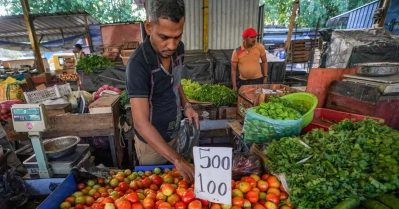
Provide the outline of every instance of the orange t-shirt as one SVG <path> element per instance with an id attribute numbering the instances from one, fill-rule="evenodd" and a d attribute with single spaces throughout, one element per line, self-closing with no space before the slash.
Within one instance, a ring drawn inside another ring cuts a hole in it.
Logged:
<path id="1" fill-rule="evenodd" d="M 256 43 L 253 47 L 246 49 L 245 49 L 242 45 L 238 51 L 237 50 L 237 49 L 233 51 L 232 58 L 232 62 L 234 63 L 238 63 L 239 74 L 239 78 L 243 80 L 253 79 L 257 79 L 262 77 L 263 75 L 261 71 L 260 59 L 261 57 L 266 55 L 266 53 L 265 49 L 263 45 L 259 43 Z"/>

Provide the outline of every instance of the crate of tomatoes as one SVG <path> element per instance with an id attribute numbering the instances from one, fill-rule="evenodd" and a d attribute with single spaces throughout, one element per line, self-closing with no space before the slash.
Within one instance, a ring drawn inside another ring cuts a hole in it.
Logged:
<path id="1" fill-rule="evenodd" d="M 293 208 L 292 204 L 289 202 L 287 193 L 281 185 L 280 181 L 274 176 L 269 174 L 244 176 L 240 179 L 232 182 L 232 206 L 216 204 L 195 197 L 194 186 L 183 179 L 181 175 L 171 166 L 147 166 L 145 167 L 136 167 L 135 171 L 128 170 L 120 171 L 111 171 L 108 177 L 104 178 L 97 178 L 97 177 L 82 179 L 70 174 L 65 180 L 38 208 L 41 209 L 62 208 L 73 208 L 77 209 L 81 208 L 104 209 L 148 209 L 152 208 L 157 209 L 200 209 L 209 208 L 213 209 L 224 208 L 236 209 L 241 208 L 268 209 L 286 209 Z"/>

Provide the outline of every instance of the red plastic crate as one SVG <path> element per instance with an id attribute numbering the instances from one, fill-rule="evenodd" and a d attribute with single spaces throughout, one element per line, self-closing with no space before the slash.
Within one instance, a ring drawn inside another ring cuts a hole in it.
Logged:
<path id="1" fill-rule="evenodd" d="M 335 124 L 345 119 L 349 119 L 355 121 L 359 121 L 363 120 L 367 118 L 375 120 L 379 120 L 383 121 L 383 119 L 375 117 L 373 117 L 357 114 L 350 113 L 324 108 L 316 108 L 315 110 L 314 117 L 311 123 L 301 131 L 304 133 L 306 133 L 312 130 L 317 128 L 320 129 L 328 130 L 330 126 Z"/>

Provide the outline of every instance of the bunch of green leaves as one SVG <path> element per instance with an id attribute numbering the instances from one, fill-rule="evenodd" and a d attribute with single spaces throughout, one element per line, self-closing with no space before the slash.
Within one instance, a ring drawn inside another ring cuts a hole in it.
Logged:
<path id="1" fill-rule="evenodd" d="M 235 91 L 223 85 L 217 84 L 199 84 L 198 82 L 194 82 L 190 80 L 182 79 L 181 83 L 186 96 L 191 99 L 203 102 L 210 102 L 218 106 L 222 106 L 234 104 L 236 102 L 237 98 Z"/>
<path id="2" fill-rule="evenodd" d="M 79 70 L 83 70 L 84 72 L 88 74 L 92 73 L 96 70 L 101 70 L 107 67 L 110 67 L 114 65 L 115 64 L 108 59 L 102 56 L 96 55 L 88 55 L 78 61 L 76 68 Z"/>
<path id="3" fill-rule="evenodd" d="M 293 109 L 297 111 L 301 114 L 303 115 L 304 114 L 311 108 L 311 103 L 305 100 L 288 100 L 281 97 L 275 97 L 273 96 L 268 99 L 269 102 L 281 103 L 282 104 L 286 107 L 292 108 Z"/>
<path id="4" fill-rule="evenodd" d="M 125 90 L 121 93 L 120 100 L 120 106 L 123 110 L 125 108 L 125 104 L 126 106 L 129 102 L 129 98 L 126 90 Z"/>
<path id="5" fill-rule="evenodd" d="M 193 99 L 195 96 L 195 91 L 201 88 L 201 85 L 197 82 L 186 79 L 182 79 L 181 82 L 182 87 L 185 94 L 188 98 Z"/>
<path id="6" fill-rule="evenodd" d="M 266 103 L 262 103 L 257 107 L 255 108 L 255 112 L 259 114 L 273 119 L 280 120 L 293 120 L 301 118 L 301 114 L 293 108 L 286 106 L 281 102 L 276 100 L 277 101 L 270 101 Z"/>
<path id="7" fill-rule="evenodd" d="M 367 198 L 391 191 L 399 188 L 399 132 L 377 122 L 369 119 L 356 123 L 349 121 L 344 121 L 334 126 L 327 132 L 320 130 L 314 130 L 300 137 L 291 137 L 272 142 L 265 151 L 268 166 L 273 173 L 285 173 L 290 192 L 290 198 L 298 209 L 308 209 L 331 208 L 345 198 L 356 196 L 360 198 Z"/>

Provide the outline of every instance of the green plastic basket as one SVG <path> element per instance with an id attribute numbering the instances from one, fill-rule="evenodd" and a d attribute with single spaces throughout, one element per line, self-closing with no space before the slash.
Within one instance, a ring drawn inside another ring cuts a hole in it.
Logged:
<path id="1" fill-rule="evenodd" d="M 304 102 L 310 106 L 310 108 L 302 117 L 303 119 L 302 124 L 302 128 L 306 127 L 308 125 L 312 122 L 314 114 L 315 109 L 318 103 L 318 101 L 317 97 L 310 93 L 298 92 L 300 93 L 294 93 L 283 96 L 281 97 L 283 98 L 293 102 L 297 101 Z"/>

